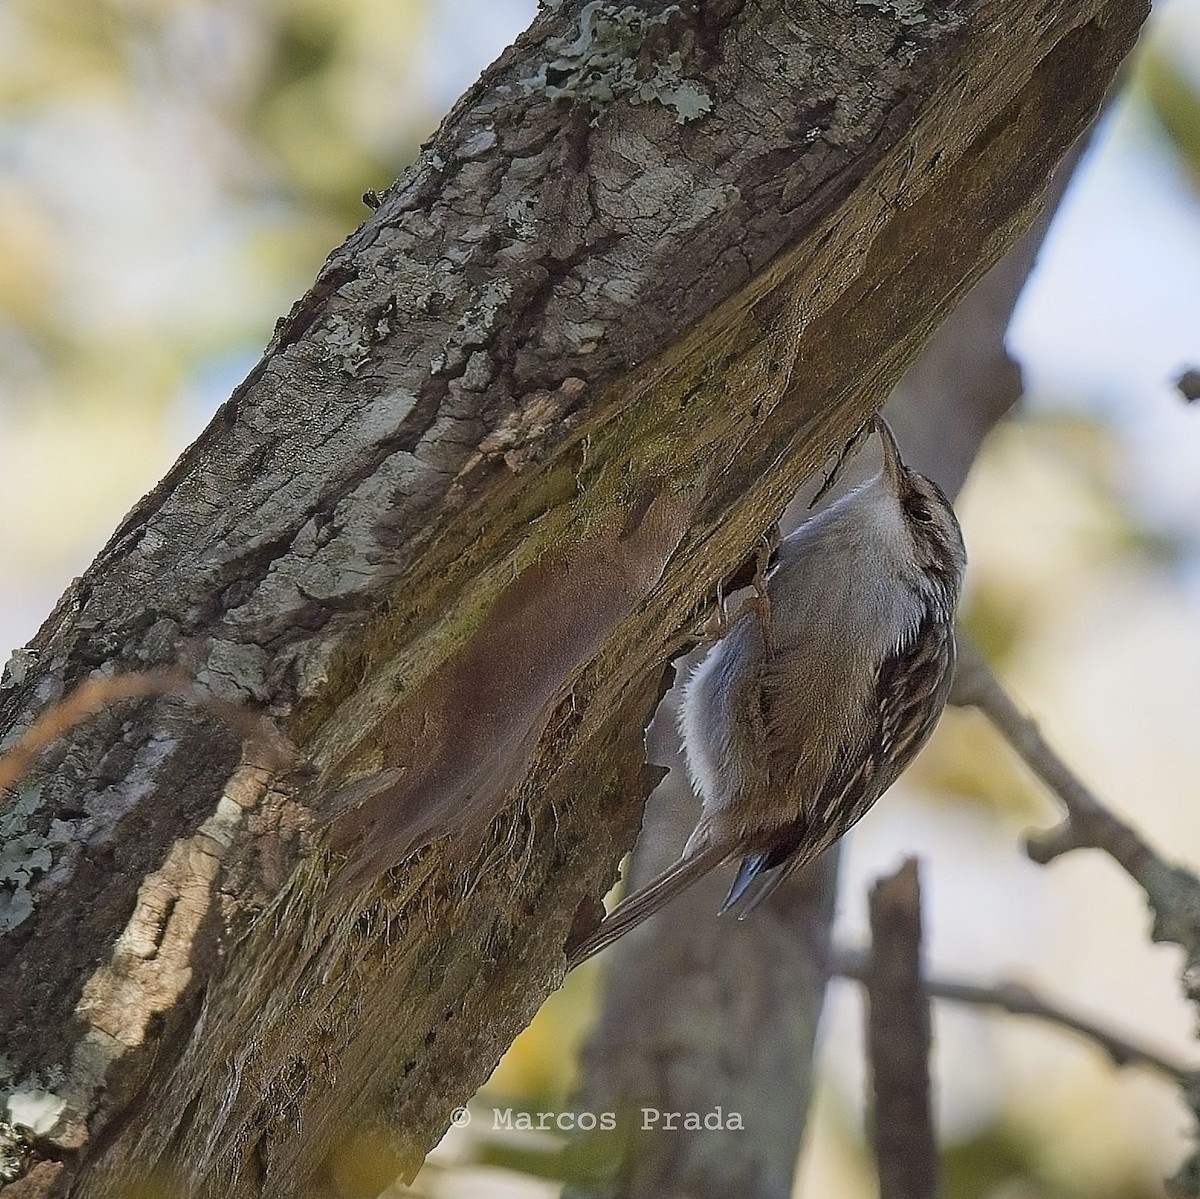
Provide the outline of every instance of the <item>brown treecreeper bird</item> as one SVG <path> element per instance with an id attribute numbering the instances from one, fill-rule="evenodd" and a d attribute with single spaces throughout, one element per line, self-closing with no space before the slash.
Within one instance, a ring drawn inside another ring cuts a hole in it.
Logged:
<path id="1" fill-rule="evenodd" d="M 722 910 L 745 916 L 793 872 L 809 863 L 850 829 L 898 777 L 930 736 L 946 704 L 956 659 L 953 626 L 966 560 L 961 532 L 949 500 L 935 483 L 905 466 L 888 424 L 876 419 L 883 459 L 880 473 L 809 519 L 781 542 L 765 583 L 766 602 L 743 612 L 695 670 L 684 689 L 679 722 L 689 774 L 703 804 L 701 817 L 678 862 L 619 906 L 570 954 L 571 966 L 594 954 L 646 919 L 699 877 L 729 860 L 740 858 L 740 865 Z"/>

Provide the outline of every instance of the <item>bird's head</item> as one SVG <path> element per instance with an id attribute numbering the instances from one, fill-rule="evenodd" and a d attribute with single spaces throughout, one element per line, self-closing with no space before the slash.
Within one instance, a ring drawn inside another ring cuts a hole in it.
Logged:
<path id="1" fill-rule="evenodd" d="M 936 483 L 905 465 L 890 426 L 882 417 L 875 417 L 875 428 L 881 442 L 883 457 L 881 476 L 893 494 L 903 515 L 904 525 L 911 538 L 919 572 L 953 602 L 957 597 L 966 563 L 966 552 L 959 524 L 949 499 Z"/>

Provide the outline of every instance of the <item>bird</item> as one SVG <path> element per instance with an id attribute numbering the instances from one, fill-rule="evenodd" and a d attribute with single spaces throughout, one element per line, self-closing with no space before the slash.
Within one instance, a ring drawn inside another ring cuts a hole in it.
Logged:
<path id="1" fill-rule="evenodd" d="M 678 724 L 688 773 L 702 804 L 700 818 L 677 863 L 623 901 L 568 953 L 570 967 L 590 957 L 644 921 L 703 875 L 735 859 L 739 864 L 721 912 L 747 916 L 789 876 L 810 862 L 847 832 L 901 774 L 931 735 L 948 700 L 955 664 L 954 621 L 967 560 L 962 533 L 950 501 L 936 483 L 905 465 L 891 428 L 881 417 L 873 418 L 882 451 L 879 473 L 805 520 L 779 543 L 761 582 L 761 601 L 749 600 L 690 676 L 684 686 Z"/>

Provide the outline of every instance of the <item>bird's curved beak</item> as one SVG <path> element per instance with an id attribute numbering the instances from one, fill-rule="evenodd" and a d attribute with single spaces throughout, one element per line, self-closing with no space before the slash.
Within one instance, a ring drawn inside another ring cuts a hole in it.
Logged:
<path id="1" fill-rule="evenodd" d="M 879 436 L 882 449 L 883 473 L 894 490 L 899 489 L 905 469 L 896 440 L 887 421 L 877 415 L 874 420 L 875 429 Z"/>

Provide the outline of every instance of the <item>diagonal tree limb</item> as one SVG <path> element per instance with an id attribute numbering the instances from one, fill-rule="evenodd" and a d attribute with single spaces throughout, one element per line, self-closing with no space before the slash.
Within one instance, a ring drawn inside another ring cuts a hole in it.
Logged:
<path id="1" fill-rule="evenodd" d="M 621 1146 L 611 1177 L 571 1189 L 572 1199 L 620 1199 L 664 1193 L 790 1195 L 814 1080 L 816 1036 L 823 1000 L 838 855 L 833 853 L 745 924 L 715 919 L 726 883 L 716 879 L 681 897 L 636 935 L 605 953 L 602 1015 L 589 1040 L 580 1105 L 590 1110 L 656 1105 L 663 1110 L 709 1110 L 736 1107 L 756 1136 L 701 1132 L 642 1137 Z M 956 494 L 986 433 L 1021 397 L 1021 373 L 1004 346 L 1007 324 L 1052 217 L 1075 169 L 1084 137 L 1068 154 L 1048 185 L 1044 209 L 1029 230 L 958 304 L 889 396 L 887 412 L 913 464 Z M 652 760 L 670 763 L 672 776 L 651 800 L 627 881 L 633 888 L 670 864 L 691 831 L 697 812 L 686 796 L 678 744 L 669 718 L 657 720 L 650 738 Z M 781 961 L 779 923 L 792 928 L 794 941 Z M 807 513 L 806 497 L 788 509 L 796 520 Z M 661 993 L 673 996 L 669 1007 L 646 1000 Z M 719 1036 L 679 1030 L 722 1029 Z M 726 1040 L 734 1039 L 740 1048 L 730 1054 Z"/>

